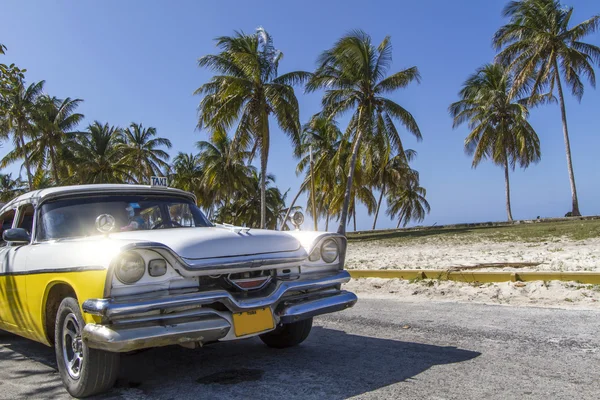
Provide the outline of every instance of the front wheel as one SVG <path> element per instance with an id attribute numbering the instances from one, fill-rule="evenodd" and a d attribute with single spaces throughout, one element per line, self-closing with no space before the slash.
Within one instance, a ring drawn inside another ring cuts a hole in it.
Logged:
<path id="1" fill-rule="evenodd" d="M 55 349 L 58 368 L 63 382 L 69 394 L 75 397 L 85 397 L 107 391 L 113 386 L 118 374 L 120 357 L 119 353 L 113 353 L 89 348 L 82 340 L 81 334 L 85 324 L 77 300 L 68 296 L 61 303 L 57 313 L 55 327 Z"/>
<path id="2" fill-rule="evenodd" d="M 283 325 L 275 330 L 259 336 L 260 338 L 267 346 L 275 348 L 286 348 L 295 346 L 303 342 L 309 335 L 312 327 L 313 318 L 303 320 Z"/>

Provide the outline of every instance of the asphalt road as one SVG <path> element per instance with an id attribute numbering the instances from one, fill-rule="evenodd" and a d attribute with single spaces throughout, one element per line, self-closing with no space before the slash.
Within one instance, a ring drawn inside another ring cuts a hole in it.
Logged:
<path id="1" fill-rule="evenodd" d="M 335 399 L 347 398 L 458 399 L 484 398 L 501 399 L 600 399 L 600 312 L 431 302 L 412 303 L 401 301 L 362 298 L 355 308 L 334 315 L 318 318 L 310 338 L 300 347 L 284 350 L 268 349 L 257 339 L 218 344 L 195 350 L 173 347 L 156 349 L 124 357 L 120 377 L 114 390 L 100 398 L 146 399 L 296 398 Z M 69 398 L 62 386 L 57 372 L 52 349 L 6 333 L 0 333 L 0 398 Z"/>

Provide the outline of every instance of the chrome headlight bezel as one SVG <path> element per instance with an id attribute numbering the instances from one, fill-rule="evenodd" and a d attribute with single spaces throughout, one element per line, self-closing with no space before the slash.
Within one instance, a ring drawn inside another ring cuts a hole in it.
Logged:
<path id="1" fill-rule="evenodd" d="M 337 266 L 342 270 L 344 266 L 346 249 L 346 237 L 342 235 L 331 233 L 326 233 L 316 238 L 310 248 L 309 254 L 306 265 L 314 266 L 318 264 L 324 266 Z M 323 251 L 327 252 L 327 247 L 331 247 L 334 246 L 337 248 L 337 254 L 335 254 L 335 259 L 327 255 L 323 259 Z"/>
<path id="2" fill-rule="evenodd" d="M 119 255 L 115 262 L 114 269 L 114 274 L 118 281 L 126 285 L 132 285 L 142 279 L 146 271 L 146 263 L 143 257 L 139 253 L 132 251 L 127 251 Z"/>
<path id="3" fill-rule="evenodd" d="M 320 250 L 320 255 L 322 260 L 329 264 L 335 262 L 338 258 L 340 254 L 340 248 L 339 244 L 337 240 L 333 238 L 328 238 L 322 242 L 319 248 Z"/>
<path id="4" fill-rule="evenodd" d="M 321 257 L 320 246 L 316 246 L 310 254 L 308 258 L 309 261 L 311 262 L 315 262 L 321 260 Z"/>

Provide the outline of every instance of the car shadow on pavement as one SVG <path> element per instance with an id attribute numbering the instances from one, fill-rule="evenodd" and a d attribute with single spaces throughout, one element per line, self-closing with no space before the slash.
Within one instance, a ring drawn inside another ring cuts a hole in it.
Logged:
<path id="1" fill-rule="evenodd" d="M 348 334 L 342 331 L 315 326 L 308 340 L 298 347 L 281 350 L 267 348 L 259 339 L 215 344 L 193 351 L 177 347 L 162 348 L 124 357 L 118 386 L 122 388 L 133 388 L 148 396 L 186 398 L 195 398 L 200 395 L 204 398 L 258 397 L 263 398 L 317 398 L 340 399 L 367 393 L 386 386 L 411 379 L 433 366 L 467 361 L 476 357 L 481 353 L 455 348 Z"/>
<path id="2" fill-rule="evenodd" d="M 164 398 L 249 398 L 317 398 L 340 399 L 364 394 L 386 386 L 413 379 L 418 379 L 417 375 L 437 365 L 463 362 L 478 357 L 480 353 L 456 348 L 350 334 L 343 331 L 315 326 L 308 340 L 298 347 L 281 350 L 267 348 L 258 338 L 239 341 L 218 343 L 195 350 L 174 346 L 160 348 L 123 356 L 119 378 L 112 392 L 96 398 L 111 398 L 134 395 Z M 0 360 L 4 366 L 2 376 L 22 387 L 18 397 L 68 397 L 62 386 L 56 368 L 53 349 L 17 336 L 3 333 Z"/>

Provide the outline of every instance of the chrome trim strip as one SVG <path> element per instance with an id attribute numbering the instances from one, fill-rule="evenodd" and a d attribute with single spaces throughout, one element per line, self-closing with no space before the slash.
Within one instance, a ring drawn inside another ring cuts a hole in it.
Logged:
<path id="1" fill-rule="evenodd" d="M 307 258 L 303 256 L 291 257 L 283 257 L 279 254 L 272 257 L 267 257 L 263 256 L 259 259 L 254 259 L 246 261 L 226 262 L 220 262 L 208 264 L 187 264 L 188 267 L 193 270 L 204 269 L 208 269 L 216 271 L 227 270 L 234 268 L 247 270 L 265 266 L 269 266 L 281 264 L 296 264 L 303 261 Z"/>
<path id="2" fill-rule="evenodd" d="M 279 313 L 281 323 L 290 323 L 320 315 L 343 310 L 354 306 L 358 299 L 355 294 L 347 291 L 342 291 L 337 294 L 319 299 L 302 301 L 296 304 L 293 304 L 285 308 Z"/>
<path id="3" fill-rule="evenodd" d="M 277 286 L 270 294 L 264 297 L 249 297 L 239 298 L 224 290 L 219 290 L 179 295 L 171 295 L 167 292 L 159 293 L 148 299 L 139 300 L 139 296 L 130 298 L 122 298 L 118 300 L 106 299 L 90 299 L 85 301 L 82 306 L 83 311 L 89 314 L 107 317 L 108 319 L 126 315 L 132 315 L 169 308 L 189 306 L 195 306 L 217 302 L 223 303 L 232 312 L 237 312 L 270 306 L 279 301 L 286 293 L 293 291 L 322 289 L 340 284 L 347 283 L 350 279 L 350 275 L 347 271 L 343 270 L 332 274 L 317 273 L 291 276 L 297 280 L 283 280 L 282 277 L 275 281 Z"/>
<path id="4" fill-rule="evenodd" d="M 99 271 L 107 269 L 101 266 L 82 266 L 80 267 L 57 268 L 49 269 L 42 269 L 19 271 L 14 271 L 0 272 L 0 276 L 8 276 L 29 275 L 42 274 L 55 273 L 59 274 L 60 273 L 85 272 L 86 271 Z"/>
<path id="5" fill-rule="evenodd" d="M 156 325 L 127 328 L 121 328 L 117 326 L 108 326 L 96 324 L 86 324 L 82 333 L 83 340 L 92 348 L 114 352 L 125 352 L 152 347 L 158 347 L 189 342 L 209 342 L 216 341 L 226 336 L 231 327 L 228 321 L 220 316 L 172 325 Z"/>
<path id="6" fill-rule="evenodd" d="M 197 308 L 192 310 L 167 313 L 153 314 L 134 317 L 126 317 L 124 318 L 111 320 L 111 324 L 115 326 L 123 326 L 135 324 L 154 323 L 168 324 L 175 320 L 194 320 L 201 319 L 205 317 L 221 317 L 220 312 L 210 308 Z"/>
<path id="7" fill-rule="evenodd" d="M 300 263 L 306 259 L 304 252 L 300 255 L 296 255 L 301 249 L 290 251 L 267 254 L 256 254 L 261 257 L 248 260 L 238 261 L 225 261 L 221 258 L 203 259 L 199 262 L 195 263 L 190 263 L 191 259 L 185 259 L 181 257 L 169 247 L 161 243 L 155 242 L 142 242 L 140 243 L 132 243 L 122 247 L 121 251 L 124 252 L 130 250 L 141 249 L 154 251 L 159 254 L 164 258 L 175 268 L 179 266 L 185 271 L 190 272 L 207 272 L 209 274 L 219 273 L 217 274 L 242 272 L 249 269 L 257 269 L 268 266 L 284 264 L 296 264 Z"/>

